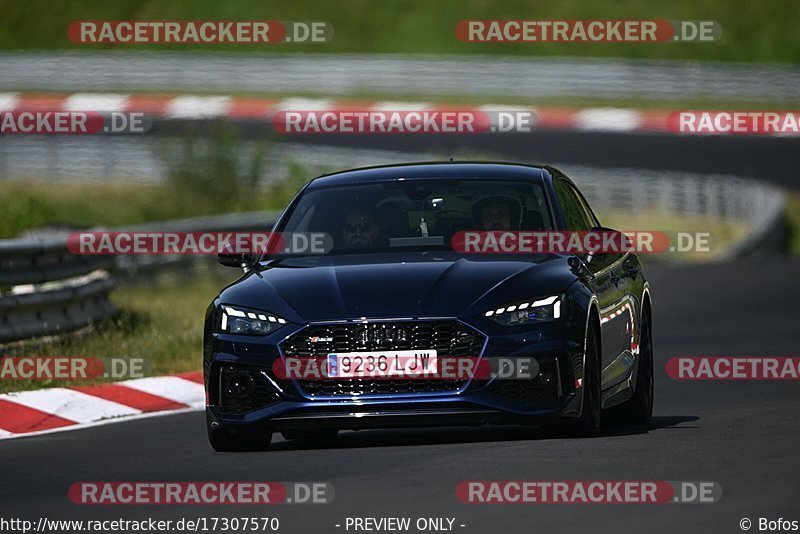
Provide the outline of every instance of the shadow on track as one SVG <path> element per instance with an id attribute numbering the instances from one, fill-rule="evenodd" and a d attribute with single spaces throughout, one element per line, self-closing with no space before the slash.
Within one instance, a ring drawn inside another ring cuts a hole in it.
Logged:
<path id="1" fill-rule="evenodd" d="M 569 436 L 561 426 L 539 427 L 464 427 L 429 429 L 364 430 L 340 433 L 336 438 L 317 440 L 285 440 L 273 443 L 269 450 L 278 451 L 405 446 L 437 445 L 446 444 L 477 443 L 542 440 L 547 439 L 591 439 L 642 434 L 661 429 L 694 429 L 698 426 L 682 424 L 698 421 L 699 417 L 693 416 L 654 416 L 649 426 L 644 427 L 611 424 L 604 426 L 602 433 L 594 438 L 576 438 Z"/>

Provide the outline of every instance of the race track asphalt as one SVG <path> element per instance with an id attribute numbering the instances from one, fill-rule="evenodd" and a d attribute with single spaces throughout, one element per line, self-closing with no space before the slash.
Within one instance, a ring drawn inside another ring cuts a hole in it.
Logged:
<path id="1" fill-rule="evenodd" d="M 798 276 L 800 261 L 749 259 L 716 266 L 648 266 L 646 270 L 653 287 L 657 381 L 655 415 L 649 428 L 610 427 L 602 436 L 590 439 L 570 439 L 553 430 L 471 429 L 347 432 L 330 444 L 304 445 L 275 438 L 273 449 L 262 453 L 214 454 L 206 440 L 203 415 L 199 412 L 167 416 L 0 442 L 0 506 L 3 517 L 70 519 L 162 518 L 238 516 L 261 517 L 275 515 L 281 519 L 280 533 L 345 533 L 345 517 L 454 517 L 457 533 L 644 532 L 740 532 L 739 519 L 750 517 L 757 532 L 758 517 L 800 520 L 800 389 L 797 382 L 678 382 L 667 378 L 663 366 L 669 357 L 692 355 L 785 356 L 798 354 Z M 81 506 L 70 503 L 66 492 L 73 481 L 325 481 L 334 484 L 336 495 L 333 504 L 229 507 L 171 506 Z M 722 486 L 722 499 L 716 504 L 614 505 L 464 505 L 455 498 L 456 483 L 472 479 L 582 480 L 595 479 L 715 481 Z"/>

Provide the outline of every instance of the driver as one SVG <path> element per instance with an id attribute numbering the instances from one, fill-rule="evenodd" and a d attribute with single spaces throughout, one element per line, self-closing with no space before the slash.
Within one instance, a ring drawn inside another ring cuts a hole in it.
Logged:
<path id="1" fill-rule="evenodd" d="M 375 216 L 368 210 L 357 209 L 349 212 L 343 221 L 342 230 L 342 234 L 346 245 L 350 248 L 367 248 L 375 245 L 381 232 L 381 228 Z"/>
<path id="2" fill-rule="evenodd" d="M 519 230 L 521 226 L 521 218 L 522 208 L 520 203 L 515 199 L 511 197 L 499 195 L 485 198 L 477 202 L 473 207 L 472 211 L 473 221 L 478 230 L 493 231 L 498 231 Z"/>

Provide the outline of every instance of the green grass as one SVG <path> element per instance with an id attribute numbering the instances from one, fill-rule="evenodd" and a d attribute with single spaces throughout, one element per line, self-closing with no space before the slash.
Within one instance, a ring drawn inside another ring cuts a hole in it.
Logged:
<path id="1" fill-rule="evenodd" d="M 637 0 L 604 1 L 566 0 L 533 3 L 528 0 L 489 1 L 485 0 L 344 0 L 337 2 L 311 0 L 288 2 L 276 0 L 218 2 L 213 0 L 121 0 L 114 2 L 91 0 L 0 0 L 0 49 L 55 49 L 76 48 L 94 50 L 112 48 L 106 45 L 74 45 L 67 39 L 67 25 L 74 20 L 317 20 L 331 22 L 335 32 L 332 42 L 320 44 L 237 45 L 139 45 L 143 49 L 214 50 L 232 50 L 248 52 L 314 52 L 502 54 L 529 56 L 583 56 L 641 58 L 669 58 L 761 62 L 797 62 L 800 57 L 800 11 L 793 0 L 655 0 L 648 2 Z M 498 44 L 463 43 L 455 37 L 455 26 L 462 19 L 516 19 L 694 19 L 719 21 L 723 29 L 722 40 L 712 43 L 554 43 Z"/>
<path id="2" fill-rule="evenodd" d="M 619 212 L 597 213 L 598 217 L 604 226 L 626 231 L 653 231 L 670 232 L 707 233 L 711 234 L 711 252 L 667 252 L 658 255 L 657 259 L 665 259 L 670 261 L 691 262 L 708 262 L 718 260 L 731 245 L 745 238 L 749 230 L 747 223 L 733 220 L 724 220 L 702 217 L 681 216 L 676 214 L 659 211 L 651 210 L 632 214 Z"/>
<path id="3" fill-rule="evenodd" d="M 25 230 L 44 226 L 74 228 L 81 228 L 97 226 L 115 227 L 190 217 L 244 211 L 283 209 L 304 183 L 314 177 L 306 169 L 297 165 L 291 165 L 289 179 L 261 188 L 246 188 L 233 195 L 223 196 L 220 189 L 231 188 L 231 181 L 222 181 L 219 190 L 215 184 L 220 181 L 211 174 L 205 188 L 196 174 L 189 173 L 179 181 L 156 185 L 119 182 L 77 183 L 54 183 L 49 181 L 0 179 L 0 187 L 4 193 L 0 197 L 0 239 L 14 238 Z"/>
<path id="4" fill-rule="evenodd" d="M 171 202 L 163 202 L 164 187 L 118 183 L 63 183 L 54 186 L 53 182 L 5 179 L 2 183 L 3 194 L 0 198 L 0 210 L 4 215 L 0 220 L 0 238 L 12 238 L 25 229 L 50 226 L 80 227 L 98 225 L 115 226 L 168 219 L 174 211 Z"/>

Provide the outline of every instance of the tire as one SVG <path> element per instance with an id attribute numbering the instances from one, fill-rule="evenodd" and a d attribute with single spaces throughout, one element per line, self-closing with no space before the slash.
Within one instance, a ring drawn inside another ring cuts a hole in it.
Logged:
<path id="1" fill-rule="evenodd" d="M 585 362 L 582 385 L 583 399 L 580 417 L 570 422 L 569 427 L 570 434 L 580 437 L 586 437 L 598 434 L 602 424 L 602 398 L 601 381 L 600 344 L 597 330 L 594 324 L 589 324 L 586 339 Z"/>
<path id="2" fill-rule="evenodd" d="M 272 432 L 258 433 L 233 433 L 221 427 L 213 428 L 209 419 L 207 423 L 208 438 L 212 448 L 218 452 L 238 452 L 261 451 L 267 450 L 271 444 Z"/>
<path id="3" fill-rule="evenodd" d="M 289 440 L 330 440 L 335 438 L 338 432 L 336 429 L 308 429 L 304 430 L 290 430 L 282 431 L 281 433 L 284 439 Z"/>
<path id="4" fill-rule="evenodd" d="M 650 423 L 652 416 L 654 393 L 654 371 L 652 340 L 652 327 L 649 309 L 645 308 L 645 312 L 642 316 L 641 330 L 639 348 L 639 362 L 637 373 L 635 391 L 631 399 L 615 408 L 615 419 L 623 424 L 646 425 Z"/>

